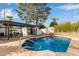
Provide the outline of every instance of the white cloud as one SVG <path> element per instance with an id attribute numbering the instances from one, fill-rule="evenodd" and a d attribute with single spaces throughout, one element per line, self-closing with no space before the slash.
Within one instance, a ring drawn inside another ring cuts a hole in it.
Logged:
<path id="1" fill-rule="evenodd" d="M 12 16 L 12 12 L 11 11 L 13 10 L 9 9 L 5 9 L 5 16 Z M 3 18 L 4 16 L 4 9 L 2 9 L 0 13 Z"/>
<path id="2" fill-rule="evenodd" d="M 62 10 L 68 10 L 66 11 L 73 10 L 79 10 L 79 4 L 67 4 L 57 7 Z"/>
<path id="3" fill-rule="evenodd" d="M 72 17 L 79 19 L 79 15 L 75 15 Z"/>
<path id="4" fill-rule="evenodd" d="M 5 16 L 13 16 L 14 19 L 19 18 L 17 14 L 18 13 L 16 13 L 11 9 L 5 9 Z M 4 10 L 3 8 L 0 12 L 0 16 L 1 18 L 4 17 Z"/>

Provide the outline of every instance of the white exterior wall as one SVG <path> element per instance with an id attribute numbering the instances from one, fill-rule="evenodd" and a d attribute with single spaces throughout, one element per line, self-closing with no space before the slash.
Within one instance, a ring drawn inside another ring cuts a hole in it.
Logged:
<path id="1" fill-rule="evenodd" d="M 39 28 L 38 26 L 37 31 L 37 35 L 41 35 L 42 33 L 42 32 Z"/>
<path id="2" fill-rule="evenodd" d="M 5 28 L 0 28 L 0 33 L 5 33 Z"/>
<path id="3" fill-rule="evenodd" d="M 23 34 L 23 36 L 28 36 L 27 27 L 22 27 L 22 34 Z M 44 31 L 41 30 L 41 29 L 39 29 L 39 27 L 37 28 L 37 35 L 41 35 Z M 0 28 L 0 33 L 5 33 L 5 28 Z M 15 31 L 21 33 L 21 29 L 17 29 L 17 31 Z M 49 33 L 49 30 L 45 30 L 46 33 L 45 34 L 48 34 Z M 45 29 L 48 29 L 48 28 L 45 28 Z M 34 32 L 36 31 L 36 28 Z M 48 31 L 46 32 L 46 31 Z M 47 33 L 48 32 L 48 33 Z"/>
<path id="4" fill-rule="evenodd" d="M 17 32 L 21 33 L 21 29 L 16 29 L 16 33 Z"/>
<path id="5" fill-rule="evenodd" d="M 23 36 L 27 36 L 27 28 L 26 27 L 22 27 L 22 32 Z"/>
<path id="6" fill-rule="evenodd" d="M 53 27 L 49 27 L 49 29 L 48 29 L 50 33 L 54 33 L 55 31 Z"/>
<path id="7" fill-rule="evenodd" d="M 56 32 L 55 31 L 53 27 L 47 27 L 49 28 L 39 29 L 41 35 L 43 33 L 44 34 L 48 34 Z M 39 33 L 39 32 L 38 31 L 38 33 Z"/>

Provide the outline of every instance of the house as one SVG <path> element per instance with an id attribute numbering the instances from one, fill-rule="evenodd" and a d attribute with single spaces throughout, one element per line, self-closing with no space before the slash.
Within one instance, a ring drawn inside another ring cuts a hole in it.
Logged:
<path id="1" fill-rule="evenodd" d="M 46 27 L 48 28 L 40 29 L 43 34 L 53 34 L 55 32 L 54 27 Z"/>
<path id="2" fill-rule="evenodd" d="M 36 34 L 36 25 L 34 25 L 22 23 L 10 21 L 0 21 L 0 23 L 4 25 L 4 27 L 1 27 L 0 30 L 0 34 L 4 34 L 4 36 L 11 36 L 11 35 L 15 37 L 16 35 L 17 37 L 17 34 L 21 35 L 21 36 L 34 35 Z M 39 26 L 37 26 L 37 35 L 39 35 L 39 31 L 38 33 L 39 29 Z"/>

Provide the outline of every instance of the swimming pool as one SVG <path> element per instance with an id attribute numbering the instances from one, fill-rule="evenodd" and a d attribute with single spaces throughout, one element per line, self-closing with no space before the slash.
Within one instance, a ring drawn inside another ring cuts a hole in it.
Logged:
<path id="1" fill-rule="evenodd" d="M 22 45 L 23 48 L 26 49 L 34 51 L 38 51 L 49 50 L 55 52 L 66 52 L 70 43 L 71 39 L 63 37 L 44 37 L 42 38 L 35 38 L 28 40 L 25 41 Z"/>

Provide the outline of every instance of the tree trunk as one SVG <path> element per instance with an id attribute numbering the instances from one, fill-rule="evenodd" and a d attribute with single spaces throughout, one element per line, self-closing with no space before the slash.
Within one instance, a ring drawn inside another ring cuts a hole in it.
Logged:
<path id="1" fill-rule="evenodd" d="M 37 30 L 38 24 L 38 15 L 37 13 L 36 24 L 36 35 L 37 37 L 37 32 L 38 28 Z"/>
<path id="2" fill-rule="evenodd" d="M 8 31 L 8 36 L 7 40 L 9 40 L 9 23 L 8 25 L 8 29 L 7 27 Z"/>
<path id="3" fill-rule="evenodd" d="M 4 22 L 5 20 L 5 7 L 6 5 L 4 3 Z M 5 31 L 4 36 L 6 39 L 6 27 L 5 25 Z"/>
<path id="4" fill-rule="evenodd" d="M 37 32 L 38 28 L 37 30 L 38 24 L 38 20 L 36 20 L 36 35 L 37 37 Z"/>

